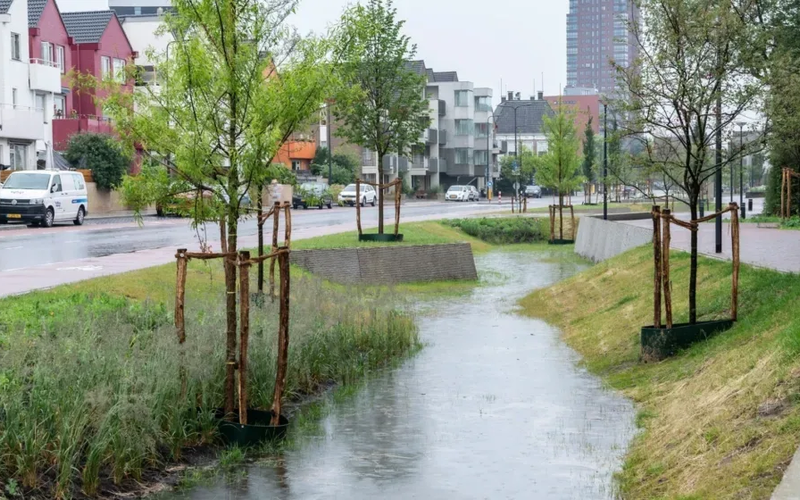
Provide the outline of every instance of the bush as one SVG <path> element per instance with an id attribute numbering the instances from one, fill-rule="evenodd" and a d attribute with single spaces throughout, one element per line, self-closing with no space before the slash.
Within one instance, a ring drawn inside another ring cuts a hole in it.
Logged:
<path id="1" fill-rule="evenodd" d="M 470 235 L 492 244 L 504 244 L 527 243 L 546 241 L 549 237 L 549 219 L 543 218 L 533 218 L 514 217 L 508 218 L 457 219 L 445 221 L 448 225 L 458 228 Z"/>
<path id="2" fill-rule="evenodd" d="M 91 170 L 94 181 L 98 188 L 111 190 L 121 185 L 124 175 L 129 171 L 131 160 L 124 152 L 118 141 L 110 135 L 93 133 L 80 133 L 71 136 L 64 157 L 73 167 Z"/>

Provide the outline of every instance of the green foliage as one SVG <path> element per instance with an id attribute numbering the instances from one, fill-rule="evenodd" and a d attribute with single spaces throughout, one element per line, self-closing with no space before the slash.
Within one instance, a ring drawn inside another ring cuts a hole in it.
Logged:
<path id="1" fill-rule="evenodd" d="M 542 242 L 549 239 L 549 220 L 542 218 L 533 218 L 514 217 L 508 218 L 457 219 L 444 222 L 449 225 L 460 229 L 469 235 L 478 238 L 491 244 L 508 244 Z"/>
<path id="2" fill-rule="evenodd" d="M 578 141 L 574 124 L 574 111 L 571 107 L 562 105 L 560 99 L 553 116 L 544 115 L 544 128 L 548 142 L 548 151 L 541 159 L 541 164 L 538 172 L 537 179 L 540 185 L 554 190 L 560 198 L 571 193 L 584 181 L 580 173 L 581 164 L 578 152 Z"/>
<path id="3" fill-rule="evenodd" d="M 420 138 L 430 122 L 427 99 L 424 94 L 425 78 L 411 71 L 407 64 L 416 55 L 416 47 L 401 31 L 405 23 L 398 19 L 392 0 L 369 0 L 366 5 L 359 4 L 346 10 L 342 20 L 342 30 L 339 45 L 343 49 L 342 63 L 336 66 L 342 84 L 335 94 L 336 105 L 332 110 L 341 124 L 336 133 L 352 143 L 376 152 L 379 159 L 390 152 L 404 155 L 421 142 Z M 382 173 L 382 163 L 378 167 Z"/>
<path id="4" fill-rule="evenodd" d="M 587 182 L 594 182 L 595 177 L 596 161 L 595 157 L 597 147 L 595 143 L 595 136 L 593 128 L 593 116 L 590 115 L 584 131 L 583 150 L 583 155 L 582 172 L 584 177 Z"/>
<path id="5" fill-rule="evenodd" d="M 24 490 L 26 498 L 72 498 L 97 495 L 106 488 L 140 479 L 146 471 L 180 459 L 184 448 L 213 444 L 218 436 L 212 410 L 223 405 L 225 344 L 218 341 L 226 322 L 221 265 L 190 264 L 186 316 L 187 342 L 180 348 L 175 338 L 173 320 L 166 304 L 174 293 L 174 265 L 126 275 L 121 292 L 85 292 L 90 288 L 111 290 L 116 277 L 0 300 L 0 470 L 7 495 Z M 367 374 L 413 352 L 419 345 L 413 318 L 395 311 L 387 292 L 332 288 L 310 278 L 292 277 L 292 342 L 287 379 L 287 394 L 309 394 L 330 383 L 352 383 L 362 380 Z M 267 301 L 263 308 L 251 310 L 251 348 L 250 394 L 253 407 L 270 408 L 274 381 L 278 306 Z M 164 302 L 141 302 L 124 297 L 136 287 Z M 225 452 L 220 460 L 233 466 L 242 459 L 238 452 Z M 188 390 L 182 395 L 178 364 L 186 369 Z"/>
<path id="6" fill-rule="evenodd" d="M 72 135 L 63 157 L 74 167 L 91 170 L 94 181 L 99 188 L 110 190 L 116 188 L 122 184 L 124 175 L 128 172 L 130 165 L 130 156 L 124 152 L 116 139 L 109 135 L 86 132 Z"/>
<path id="7" fill-rule="evenodd" d="M 329 179 L 329 183 L 346 185 L 354 182 L 360 170 L 360 163 L 356 155 L 339 153 L 330 156 L 327 148 L 318 148 L 311 166 L 311 170 L 314 175 L 320 175 L 325 178 L 329 178 L 329 166 L 332 179 Z"/>

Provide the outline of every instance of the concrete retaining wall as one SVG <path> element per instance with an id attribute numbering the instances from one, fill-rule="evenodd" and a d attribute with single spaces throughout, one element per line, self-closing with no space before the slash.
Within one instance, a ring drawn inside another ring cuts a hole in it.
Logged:
<path id="1" fill-rule="evenodd" d="M 477 273 L 471 248 L 467 243 L 454 244 L 409 246 L 393 246 L 362 248 L 307 250 L 291 251 L 291 262 L 322 278 L 345 284 L 364 284 L 383 285 L 412 282 L 458 280 L 477 280 Z"/>
<path id="2" fill-rule="evenodd" d="M 600 262 L 639 246 L 652 242 L 652 230 L 647 228 L 634 226 L 620 222 L 609 220 L 605 222 L 602 218 L 590 217 L 582 217 L 579 225 L 575 248 L 576 253 L 595 262 Z"/>

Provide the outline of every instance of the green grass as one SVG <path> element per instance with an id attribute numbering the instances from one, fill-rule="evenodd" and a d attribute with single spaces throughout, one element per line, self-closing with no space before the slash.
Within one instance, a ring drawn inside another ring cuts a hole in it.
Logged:
<path id="1" fill-rule="evenodd" d="M 642 428 L 625 457 L 624 469 L 616 475 L 622 499 L 733 498 L 768 499 L 800 442 L 800 316 L 796 313 L 800 298 L 800 282 L 796 276 L 742 266 L 741 274 L 739 319 L 734 328 L 660 363 L 640 362 L 639 332 L 642 325 L 652 324 L 653 276 L 652 251 L 646 247 L 628 252 L 544 290 L 534 292 L 520 302 L 526 314 L 544 319 L 562 328 L 564 339 L 581 354 L 588 369 L 604 378 L 607 384 L 631 397 L 638 405 L 637 425 Z M 731 263 L 700 257 L 698 301 L 699 320 L 722 318 L 730 314 Z M 689 254 L 675 251 L 671 255 L 675 322 L 687 321 Z M 787 409 L 774 417 L 759 417 L 758 405 L 769 400 L 785 401 Z"/>
<path id="2" fill-rule="evenodd" d="M 401 224 L 400 231 L 404 236 L 404 241 L 399 243 L 375 242 L 368 242 L 358 241 L 358 232 L 349 232 L 298 240 L 292 243 L 292 249 L 315 249 L 392 246 L 403 245 L 424 245 L 466 242 L 471 244 L 475 253 L 489 250 L 489 246 L 475 238 L 471 237 L 456 229 L 444 225 L 438 222 L 421 222 L 417 223 Z M 366 229 L 364 234 L 378 231 Z M 387 226 L 387 232 L 394 229 Z"/>
<path id="3" fill-rule="evenodd" d="M 122 490 L 135 489 L 146 472 L 180 459 L 184 448 L 216 443 L 216 433 L 211 411 L 195 412 L 197 406 L 211 410 L 223 404 L 225 334 L 224 287 L 219 263 L 190 262 L 186 306 L 187 341 L 181 349 L 176 342 L 171 311 L 174 302 L 175 272 L 172 265 L 91 280 L 0 300 L 0 485 L 16 488 L 28 498 L 93 496 L 110 484 Z M 375 370 L 403 359 L 420 347 L 413 317 L 394 308 L 403 302 L 389 291 L 335 290 L 309 277 L 292 277 L 291 338 L 286 393 L 287 402 L 297 401 L 332 384 L 357 384 Z M 251 405 L 260 408 L 269 408 L 274 381 L 278 306 L 267 301 L 263 308 L 252 308 L 249 381 Z M 178 369 L 181 359 L 188 377 L 188 391 L 182 397 Z M 225 452 L 220 461 L 233 465 L 239 459 L 234 452 Z"/>
<path id="4" fill-rule="evenodd" d="M 767 224 L 778 224 L 780 229 L 796 230 L 800 230 L 800 217 L 795 216 L 785 220 L 780 217 L 776 216 L 757 215 L 753 216 L 751 215 L 744 219 L 740 218 L 740 222 L 744 223 Z"/>

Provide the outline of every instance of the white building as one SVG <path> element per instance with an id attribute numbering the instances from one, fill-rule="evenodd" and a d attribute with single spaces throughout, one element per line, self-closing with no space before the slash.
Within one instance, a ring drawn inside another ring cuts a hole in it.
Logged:
<path id="1" fill-rule="evenodd" d="M 0 165 L 16 170 L 52 167 L 52 124 L 54 105 L 53 96 L 61 91 L 61 72 L 53 63 L 30 59 L 28 29 L 28 0 L 0 0 Z"/>
<path id="2" fill-rule="evenodd" d="M 553 110 L 541 91 L 536 97 L 531 96 L 529 100 L 522 100 L 519 93 L 508 92 L 508 95 L 501 98 L 501 102 L 495 110 L 496 120 L 496 140 L 506 145 L 506 154 L 514 155 L 519 144 L 520 149 L 524 148 L 533 152 L 538 155 L 544 154 L 547 150 L 547 138 L 543 128 L 543 119 L 545 115 L 553 115 Z"/>

